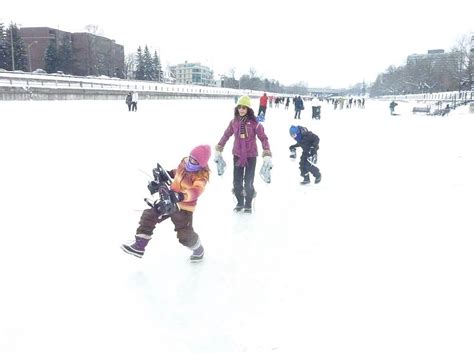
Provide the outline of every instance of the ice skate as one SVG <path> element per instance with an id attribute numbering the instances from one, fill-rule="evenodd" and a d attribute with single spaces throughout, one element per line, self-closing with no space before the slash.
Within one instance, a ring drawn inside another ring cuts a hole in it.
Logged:
<path id="1" fill-rule="evenodd" d="M 135 256 L 139 258 L 142 258 L 144 254 L 146 245 L 147 245 L 150 239 L 143 238 L 138 236 L 135 236 L 136 241 L 130 244 L 123 244 L 121 245 L 121 249 L 125 252 L 131 255 Z"/>
<path id="2" fill-rule="evenodd" d="M 202 245 L 201 245 L 196 249 L 195 249 L 190 257 L 190 261 L 193 262 L 198 262 L 203 260 L 204 254 L 204 249 Z"/>

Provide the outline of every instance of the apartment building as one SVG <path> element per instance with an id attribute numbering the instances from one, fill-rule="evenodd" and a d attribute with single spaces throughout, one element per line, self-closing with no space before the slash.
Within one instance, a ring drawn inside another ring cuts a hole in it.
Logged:
<path id="1" fill-rule="evenodd" d="M 444 53 L 446 52 L 442 49 L 434 49 L 432 50 L 428 50 L 426 54 L 413 54 L 408 56 L 407 59 L 407 64 L 408 66 L 413 65 L 415 65 L 421 62 L 429 61 L 437 63 L 443 63 L 451 60 L 451 56 L 450 53 Z"/>
<path id="2" fill-rule="evenodd" d="M 24 41 L 31 70 L 40 69 L 45 69 L 45 54 L 51 43 L 58 50 L 66 45 L 71 49 L 71 63 L 70 74 L 83 76 L 92 75 L 106 75 L 112 77 L 123 77 L 124 65 L 124 47 L 113 40 L 100 36 L 89 33 L 71 33 L 47 27 L 24 27 L 19 29 L 20 38 Z"/>
<path id="3" fill-rule="evenodd" d="M 200 63 L 188 63 L 187 61 L 184 63 L 173 66 L 170 66 L 170 70 L 176 80 L 176 84 L 191 84 L 209 86 L 213 84 L 213 73 L 209 67 L 201 65 Z"/>

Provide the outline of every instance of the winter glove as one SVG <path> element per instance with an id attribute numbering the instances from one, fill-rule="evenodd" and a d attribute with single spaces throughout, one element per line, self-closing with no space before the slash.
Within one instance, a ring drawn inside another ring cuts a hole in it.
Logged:
<path id="1" fill-rule="evenodd" d="M 158 200 L 153 203 L 153 207 L 156 211 L 160 217 L 166 215 L 170 215 L 178 211 L 178 208 L 176 204 L 166 200 Z"/>
<path id="2" fill-rule="evenodd" d="M 291 145 L 289 148 L 290 152 L 290 156 L 288 156 L 292 159 L 296 159 L 296 145 Z"/>
<path id="3" fill-rule="evenodd" d="M 148 184 L 148 189 L 152 195 L 156 193 L 157 191 L 158 193 L 158 186 L 159 186 L 157 182 L 155 181 L 150 181 Z"/>
<path id="4" fill-rule="evenodd" d="M 178 192 L 170 191 L 170 198 L 173 203 L 177 203 L 183 201 L 185 199 L 185 195 L 181 192 Z"/>
<path id="5" fill-rule="evenodd" d="M 264 159 L 264 161 L 259 174 L 261 178 L 262 178 L 264 182 L 269 183 L 271 182 L 271 170 L 273 166 L 272 162 L 272 158 L 269 156 L 265 156 Z"/>
<path id="6" fill-rule="evenodd" d="M 217 167 L 217 171 L 219 176 L 223 175 L 225 171 L 226 167 L 226 164 L 222 156 L 222 153 L 216 149 L 214 157 L 214 162 L 216 163 Z"/>
<path id="7" fill-rule="evenodd" d="M 311 156 L 315 154 L 316 152 L 315 147 L 313 146 L 311 146 L 308 152 L 308 155 Z"/>
<path id="8" fill-rule="evenodd" d="M 290 156 L 288 156 L 292 159 L 296 159 L 297 153 L 296 154 L 296 149 L 292 149 L 291 151 L 290 149 Z"/>

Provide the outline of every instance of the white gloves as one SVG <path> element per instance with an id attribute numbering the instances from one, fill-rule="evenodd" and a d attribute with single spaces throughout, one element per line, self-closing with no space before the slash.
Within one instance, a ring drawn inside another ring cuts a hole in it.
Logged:
<path id="1" fill-rule="evenodd" d="M 264 160 L 259 174 L 261 178 L 262 178 L 264 182 L 269 183 L 271 182 L 271 170 L 273 166 L 271 156 L 266 156 L 262 159 Z"/>
<path id="2" fill-rule="evenodd" d="M 226 164 L 222 156 L 222 153 L 216 149 L 214 157 L 214 162 L 216 163 L 217 167 L 217 171 L 219 176 L 223 175 L 223 172 L 224 174 L 226 168 Z"/>

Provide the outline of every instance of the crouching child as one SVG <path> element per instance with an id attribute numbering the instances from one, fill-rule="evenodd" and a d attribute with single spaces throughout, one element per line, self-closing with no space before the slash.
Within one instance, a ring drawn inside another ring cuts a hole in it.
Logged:
<path id="1" fill-rule="evenodd" d="M 310 131 L 305 127 L 299 126 L 291 126 L 289 131 L 292 138 L 296 140 L 296 144 L 294 144 L 289 147 L 290 151 L 290 158 L 296 158 L 296 147 L 302 147 L 302 152 L 299 165 L 300 173 L 303 178 L 302 184 L 306 184 L 310 183 L 310 173 L 314 176 L 316 185 L 321 181 L 321 174 L 316 165 L 317 161 L 317 152 L 319 148 L 319 137 L 314 133 Z"/>

